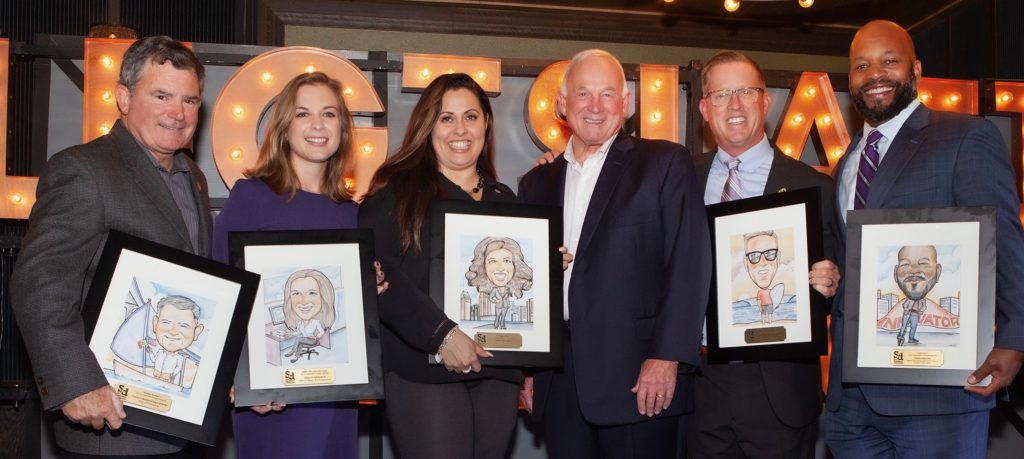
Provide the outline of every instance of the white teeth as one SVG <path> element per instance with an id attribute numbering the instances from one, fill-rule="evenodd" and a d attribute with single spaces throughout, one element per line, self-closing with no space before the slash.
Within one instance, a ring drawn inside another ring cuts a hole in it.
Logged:
<path id="1" fill-rule="evenodd" d="M 884 86 L 882 87 L 881 87 L 870 89 L 866 92 L 871 95 L 878 94 L 891 90 L 892 88 L 888 86 Z"/>
<path id="2" fill-rule="evenodd" d="M 469 148 L 470 142 L 466 140 L 461 140 L 459 141 L 452 141 L 448 143 L 451 148 L 455 150 L 463 150 Z"/>
<path id="3" fill-rule="evenodd" d="M 730 117 L 725 121 L 729 124 L 740 124 L 744 122 L 745 122 L 746 118 L 744 117 Z"/>
<path id="4" fill-rule="evenodd" d="M 303 139 L 310 143 L 321 145 L 326 143 L 328 138 L 324 137 L 307 137 Z"/>
<path id="5" fill-rule="evenodd" d="M 604 120 L 602 119 L 593 119 L 583 118 L 584 122 L 588 124 L 600 124 L 604 122 Z"/>

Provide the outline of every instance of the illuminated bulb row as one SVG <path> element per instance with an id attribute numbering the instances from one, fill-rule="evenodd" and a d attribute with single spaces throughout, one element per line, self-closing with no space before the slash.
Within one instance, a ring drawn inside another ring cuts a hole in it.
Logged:
<path id="1" fill-rule="evenodd" d="M 740 0 L 724 0 L 724 9 L 729 12 L 733 12 L 737 10 L 740 6 Z M 815 2 L 815 0 L 796 0 L 800 7 L 806 8 L 810 8 Z M 669 0 L 665 0 L 665 3 L 673 3 Z"/>
<path id="2" fill-rule="evenodd" d="M 422 68 L 418 74 L 422 80 L 426 80 L 430 79 L 433 74 L 429 68 Z M 485 71 L 478 71 L 473 77 L 476 81 L 480 82 L 485 81 L 488 75 Z M 453 69 L 449 68 L 446 73 L 449 74 L 455 73 Z"/>
<path id="3" fill-rule="evenodd" d="M 830 149 L 829 153 L 832 158 L 838 158 L 842 156 L 845 151 L 842 147 L 837 146 Z M 783 153 L 787 156 L 793 156 L 794 150 L 791 145 L 786 145 L 781 147 Z"/>

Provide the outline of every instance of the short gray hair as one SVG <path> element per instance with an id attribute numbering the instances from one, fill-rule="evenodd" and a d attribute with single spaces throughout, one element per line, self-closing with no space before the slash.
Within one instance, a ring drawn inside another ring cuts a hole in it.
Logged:
<path id="1" fill-rule="evenodd" d="M 750 240 L 756 237 L 767 236 L 772 237 L 776 242 L 776 246 L 778 243 L 778 238 L 776 234 L 773 230 L 768 230 L 766 231 L 761 231 L 750 233 L 743 234 L 744 245 Z"/>
<path id="2" fill-rule="evenodd" d="M 620 61 L 613 55 L 609 52 L 601 49 L 589 49 L 577 53 L 570 61 L 566 68 L 561 82 L 560 93 L 564 96 L 568 95 L 566 79 L 570 73 L 577 64 L 591 57 L 605 57 L 611 59 L 617 66 L 622 77 L 623 97 L 627 97 L 630 92 L 626 82 L 624 70 Z"/>
<path id="3" fill-rule="evenodd" d="M 138 40 L 132 44 L 124 54 L 119 76 L 118 83 L 133 91 L 141 76 L 142 70 L 151 61 L 157 65 L 162 65 L 169 60 L 175 68 L 181 70 L 192 70 L 199 82 L 201 92 L 205 81 L 205 69 L 202 63 L 189 48 L 180 42 L 167 36 L 153 36 Z"/>
<path id="4" fill-rule="evenodd" d="M 192 312 L 196 320 L 198 321 L 200 317 L 200 306 L 191 299 L 187 297 L 179 295 L 169 295 L 159 300 L 157 304 L 157 313 L 159 316 L 159 313 L 164 306 L 171 306 L 179 310 L 187 310 Z"/>

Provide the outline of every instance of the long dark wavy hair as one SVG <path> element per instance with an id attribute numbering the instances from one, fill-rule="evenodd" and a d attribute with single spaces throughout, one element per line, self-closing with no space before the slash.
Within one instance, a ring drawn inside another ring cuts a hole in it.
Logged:
<path id="1" fill-rule="evenodd" d="M 395 206 L 392 214 L 397 220 L 400 231 L 400 241 L 402 253 L 412 248 L 419 252 L 421 248 L 420 232 L 428 216 L 431 200 L 447 197 L 439 178 L 439 164 L 431 139 L 432 131 L 441 113 L 443 96 L 449 91 L 467 89 L 477 97 L 485 118 L 486 126 L 483 149 L 477 161 L 477 168 L 485 174 L 496 179 L 494 160 L 494 142 L 493 113 L 486 93 L 470 76 L 463 73 L 454 73 L 440 76 L 427 86 L 413 110 L 401 145 L 376 172 L 370 186 L 370 196 L 390 184 L 395 196 Z"/>

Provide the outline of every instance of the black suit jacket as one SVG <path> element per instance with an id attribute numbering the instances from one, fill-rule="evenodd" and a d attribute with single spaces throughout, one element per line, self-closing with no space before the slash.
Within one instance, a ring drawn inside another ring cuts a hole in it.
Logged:
<path id="1" fill-rule="evenodd" d="M 804 362 L 766 361 L 758 363 L 770 405 L 778 419 L 790 427 L 802 427 L 816 421 L 822 408 L 822 396 L 820 362 L 816 359 Z M 834 203 L 832 181 L 829 176 L 818 172 L 803 162 L 790 158 L 776 149 L 764 193 L 769 194 L 804 188 L 817 187 L 821 192 L 821 214 L 825 257 L 833 260 L 833 242 L 832 219 Z M 715 152 L 700 154 L 694 159 L 702 190 L 706 188 L 709 174 Z"/>
<path id="2" fill-rule="evenodd" d="M 631 392 L 644 360 L 652 358 L 681 362 L 673 403 L 660 416 L 674 416 L 692 410 L 692 373 L 699 364 L 699 339 L 709 291 L 711 264 L 708 229 L 701 195 L 688 150 L 675 143 L 640 139 L 621 134 L 610 147 L 589 203 L 576 252 L 569 288 L 571 342 L 580 404 L 584 418 L 597 425 L 616 425 L 634 423 L 650 419 L 638 413 L 635 394 Z M 523 202 L 562 206 L 567 162 L 562 156 L 552 163 L 535 168 L 522 177 L 518 192 Z M 535 378 L 535 416 L 543 416 L 550 374 L 540 373 Z"/>

